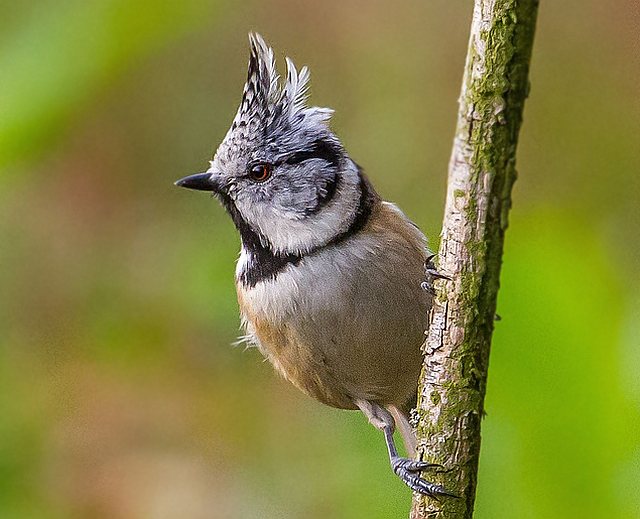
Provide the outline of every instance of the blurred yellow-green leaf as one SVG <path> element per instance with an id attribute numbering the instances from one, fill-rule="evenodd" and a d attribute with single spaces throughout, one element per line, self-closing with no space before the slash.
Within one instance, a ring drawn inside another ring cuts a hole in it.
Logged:
<path id="1" fill-rule="evenodd" d="M 23 7 L 15 27 L 8 27 L 9 35 L 4 37 L 0 51 L 0 69 L 3 73 L 0 88 L 0 168 L 5 167 L 13 161 L 27 158 L 45 143 L 65 132 L 74 117 L 80 117 L 93 97 L 128 68 L 137 66 L 152 52 L 157 51 L 188 31 L 215 19 L 216 6 L 195 0 L 180 2 L 165 2 L 110 0 L 71 1 L 46 1 Z"/>

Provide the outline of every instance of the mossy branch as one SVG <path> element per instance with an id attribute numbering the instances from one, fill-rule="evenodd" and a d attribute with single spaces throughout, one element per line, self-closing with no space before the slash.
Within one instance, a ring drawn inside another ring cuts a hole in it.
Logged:
<path id="1" fill-rule="evenodd" d="M 483 414 L 490 346 L 495 313 L 504 237 L 511 203 L 511 189 L 516 178 L 515 155 L 524 104 L 529 89 L 528 72 L 539 0 L 475 0 L 471 32 L 460 100 L 457 126 L 449 169 L 448 188 L 438 267 L 452 281 L 436 281 L 436 298 L 424 347 L 425 359 L 419 389 L 417 430 L 420 456 L 429 462 L 442 464 L 446 470 L 428 476 L 449 490 L 460 495 L 460 499 L 443 497 L 438 500 L 422 496 L 414 498 L 411 519 L 433 518 L 468 519 L 473 515 L 480 444 L 480 425 Z"/>

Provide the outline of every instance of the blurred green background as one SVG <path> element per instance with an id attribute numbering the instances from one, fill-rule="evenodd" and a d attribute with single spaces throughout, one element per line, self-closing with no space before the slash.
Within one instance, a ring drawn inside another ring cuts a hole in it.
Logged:
<path id="1" fill-rule="evenodd" d="M 359 414 L 326 408 L 310 400 L 276 376 L 256 351 L 230 347 L 239 331 L 233 277 L 239 241 L 230 221 L 207 196 L 174 188 L 173 180 L 204 168 L 235 114 L 246 73 L 248 30 L 259 30 L 275 48 L 281 64 L 284 53 L 312 69 L 312 103 L 336 108 L 333 127 L 385 197 L 396 202 L 428 233 L 435 248 L 442 216 L 446 175 L 472 8 L 471 2 L 260 1 L 233 2 L 194 0 L 172 3 L 116 0 L 3 2 L 0 23 L 0 518 L 381 518 L 406 516 L 411 496 L 389 469 L 382 437 Z M 532 91 L 527 103 L 518 156 L 519 172 L 507 241 L 487 400 L 477 506 L 477 518 L 639 518 L 640 512 L 640 186 L 639 8 L 635 0 L 542 2 L 531 73 Z"/>

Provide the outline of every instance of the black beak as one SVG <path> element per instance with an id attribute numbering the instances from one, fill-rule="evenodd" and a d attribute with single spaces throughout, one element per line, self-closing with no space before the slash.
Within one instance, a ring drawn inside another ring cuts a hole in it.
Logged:
<path id="1" fill-rule="evenodd" d="M 190 175 L 175 182 L 176 186 L 197 190 L 208 191 L 218 191 L 220 187 L 216 181 L 212 179 L 212 174 L 207 172 Z"/>

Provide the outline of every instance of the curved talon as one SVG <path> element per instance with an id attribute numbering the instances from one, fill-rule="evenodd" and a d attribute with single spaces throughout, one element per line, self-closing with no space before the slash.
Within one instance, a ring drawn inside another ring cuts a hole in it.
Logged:
<path id="1" fill-rule="evenodd" d="M 401 467 L 411 472 L 416 472 L 435 469 L 444 469 L 444 466 L 440 464 L 434 464 L 419 460 L 414 460 L 406 458 L 398 458 L 391 462 L 395 472 L 396 467 Z"/>
<path id="2" fill-rule="evenodd" d="M 427 277 L 426 281 L 422 282 L 421 285 L 422 289 L 430 293 L 435 295 L 434 285 L 433 284 L 436 279 L 452 281 L 452 278 L 438 271 L 435 265 L 433 259 L 437 256 L 434 254 L 430 254 L 427 258 L 424 263 L 424 269 L 426 278 Z"/>
<path id="3" fill-rule="evenodd" d="M 388 451 L 391 468 L 400 479 L 415 492 L 435 498 L 441 496 L 460 497 L 448 491 L 441 485 L 434 483 L 420 477 L 420 471 L 436 468 L 445 470 L 442 465 L 429 463 L 424 461 L 400 457 L 397 451 L 393 435 L 395 427 L 394 419 L 389 412 L 378 404 L 369 401 L 355 400 L 356 404 L 367 416 L 372 424 L 383 431 Z"/>
<path id="4" fill-rule="evenodd" d="M 438 279 L 442 279 L 451 281 L 452 279 L 451 277 L 444 274 L 434 269 L 427 269 L 426 272 L 428 274 L 434 278 Z"/>
<path id="5" fill-rule="evenodd" d="M 444 468 L 439 464 L 433 464 L 421 461 L 417 461 L 405 458 L 397 457 L 391 460 L 391 465 L 393 470 L 400 479 L 415 492 L 427 495 L 431 497 L 443 496 L 460 497 L 450 492 L 440 485 L 428 481 L 422 478 L 416 473 L 425 470 L 438 467 Z"/>

